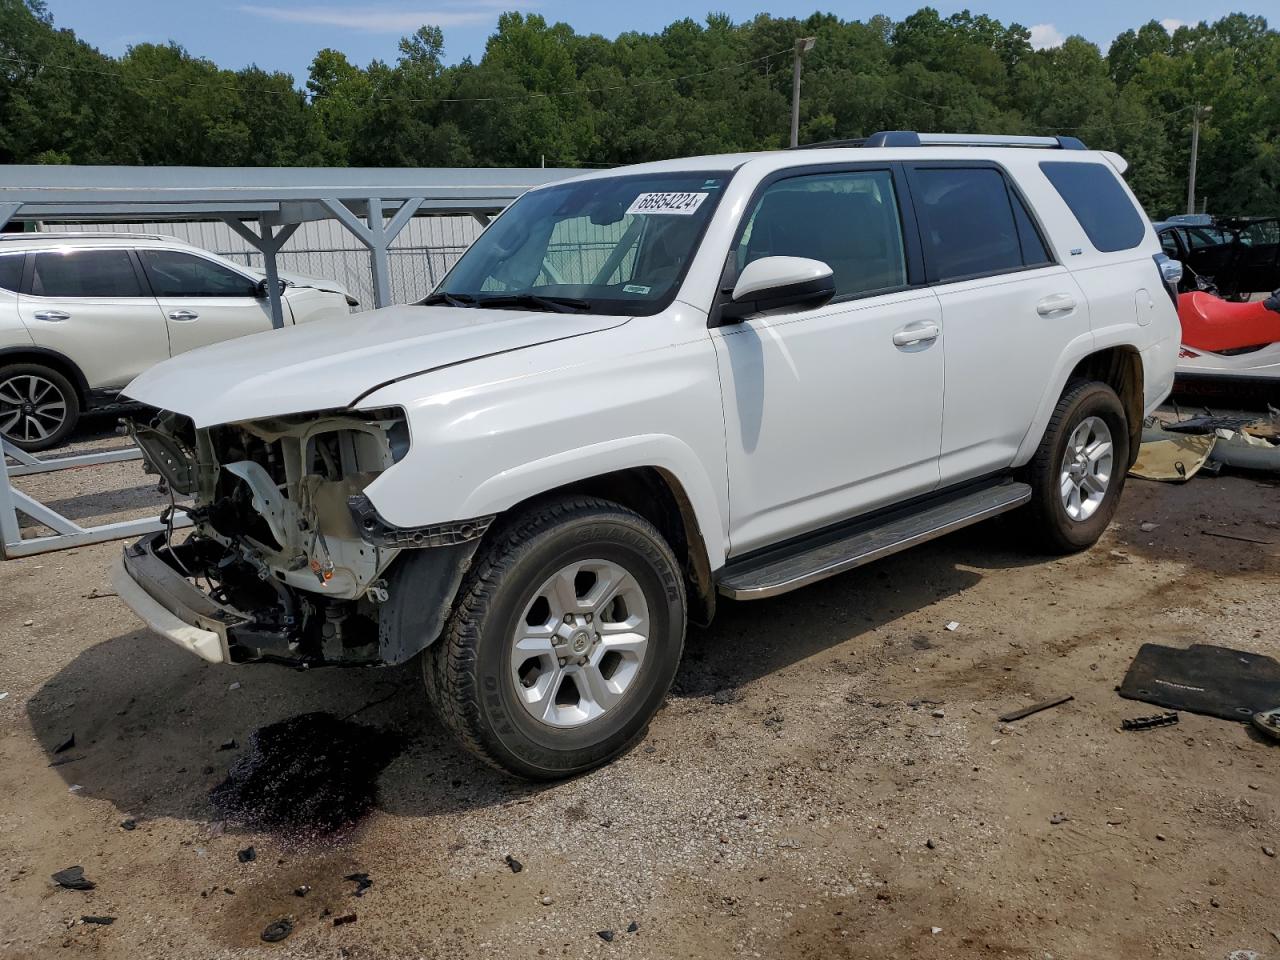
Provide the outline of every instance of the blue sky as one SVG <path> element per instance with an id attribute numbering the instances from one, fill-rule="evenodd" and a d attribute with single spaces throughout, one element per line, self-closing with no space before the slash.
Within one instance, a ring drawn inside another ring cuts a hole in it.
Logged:
<path id="1" fill-rule="evenodd" d="M 822 3 L 812 0 L 711 0 L 703 7 L 684 0 L 650 0 L 635 5 L 604 0 L 326 0 L 47 0 L 57 26 L 73 28 L 78 35 L 110 54 L 122 54 L 131 43 L 176 41 L 191 51 L 232 69 L 249 64 L 290 72 L 300 84 L 316 50 L 335 47 L 361 66 L 375 58 L 395 60 L 397 39 L 424 23 L 438 24 L 445 31 L 446 59 L 453 63 L 469 55 L 478 59 L 501 11 L 516 9 L 569 23 L 579 33 L 599 33 L 612 37 L 625 30 L 655 31 L 685 15 L 701 19 L 710 10 L 726 12 L 738 22 L 764 11 L 776 16 L 804 16 L 819 8 L 849 19 L 863 19 L 881 12 L 898 19 L 922 6 L 922 2 Z M 1052 46 L 1071 34 L 1081 34 L 1104 48 L 1117 33 L 1155 18 L 1170 24 L 1217 18 L 1236 6 L 1216 6 L 1216 0 L 1077 0 L 1071 4 L 1057 0 L 977 0 L 967 3 L 933 2 L 944 15 L 966 8 L 1033 28 L 1033 43 Z M 1254 0 L 1244 8 L 1261 12 L 1274 0 Z"/>

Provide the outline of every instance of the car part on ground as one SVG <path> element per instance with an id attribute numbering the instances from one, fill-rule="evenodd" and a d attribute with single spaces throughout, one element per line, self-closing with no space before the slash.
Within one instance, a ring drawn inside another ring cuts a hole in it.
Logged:
<path id="1" fill-rule="evenodd" d="M 1184 650 L 1147 642 L 1141 646 L 1118 689 L 1120 696 L 1158 705 L 1170 710 L 1185 711 L 1248 723 L 1255 713 L 1273 708 L 1280 697 L 1280 663 L 1268 656 L 1206 644 L 1193 644 Z"/>

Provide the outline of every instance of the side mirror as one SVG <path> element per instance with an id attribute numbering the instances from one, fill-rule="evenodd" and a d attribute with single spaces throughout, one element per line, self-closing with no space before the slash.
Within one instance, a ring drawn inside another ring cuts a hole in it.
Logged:
<path id="1" fill-rule="evenodd" d="M 258 298 L 263 299 L 268 298 L 269 284 L 268 278 L 264 277 L 257 285 L 255 294 Z M 278 280 L 280 293 L 283 294 L 287 286 L 286 282 L 282 279 Z"/>
<path id="2" fill-rule="evenodd" d="M 780 256 L 760 258 L 748 264 L 740 274 L 731 295 L 732 302 L 722 307 L 721 320 L 728 323 L 739 322 L 753 313 L 787 307 L 800 309 L 818 307 L 829 301 L 836 294 L 832 268 L 824 262 L 808 258 Z"/>

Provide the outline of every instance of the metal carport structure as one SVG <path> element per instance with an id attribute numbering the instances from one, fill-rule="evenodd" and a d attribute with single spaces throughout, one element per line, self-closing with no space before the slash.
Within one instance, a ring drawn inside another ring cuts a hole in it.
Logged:
<path id="1" fill-rule="evenodd" d="M 11 222 L 132 222 L 221 220 L 262 254 L 273 326 L 284 325 L 276 256 L 302 222 L 334 218 L 370 252 L 375 306 L 385 306 L 390 298 L 388 247 L 412 217 L 471 215 L 485 223 L 527 189 L 582 172 L 570 169 L 524 168 L 409 168 L 164 167 L 0 165 L 0 228 Z M 9 478 L 141 457 L 136 449 L 41 460 L 6 447 L 3 454 L 17 463 L 12 467 L 0 456 L 0 560 L 150 532 L 166 526 L 157 518 L 83 527 L 12 486 Z M 54 535 L 22 540 L 18 512 L 52 529 Z M 186 524 L 180 512 L 168 521 L 178 527 Z"/>

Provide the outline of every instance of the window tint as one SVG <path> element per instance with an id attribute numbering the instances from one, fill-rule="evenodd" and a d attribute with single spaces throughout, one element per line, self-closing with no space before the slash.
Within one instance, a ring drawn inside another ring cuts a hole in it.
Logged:
<path id="1" fill-rule="evenodd" d="M 143 296 L 127 250 L 77 250 L 42 252 L 36 253 L 31 292 L 35 296 L 78 298 L 118 298 Z"/>
<path id="2" fill-rule="evenodd" d="M 154 293 L 158 297 L 221 297 L 226 296 L 247 297 L 256 295 L 257 284 L 234 271 L 201 257 L 175 251 L 141 249 L 138 253 Z"/>
<path id="3" fill-rule="evenodd" d="M 791 256 L 812 258 L 827 263 L 833 270 L 837 297 L 902 286 L 907 282 L 901 223 L 892 177 L 888 171 L 861 171 L 796 177 L 778 181 L 766 188 L 751 215 L 736 252 L 739 272 L 747 263 L 768 256 Z"/>
<path id="4" fill-rule="evenodd" d="M 1010 199 L 1013 209 L 1022 252 L 1023 264 L 1029 267 L 1049 264 L 1053 262 L 1047 251 L 1042 238 L 1024 203 L 1015 191 L 1010 191 Z"/>
<path id="5" fill-rule="evenodd" d="M 944 282 L 1022 268 L 1024 264 L 1018 229 L 1003 174 L 995 168 L 917 168 L 913 173 L 913 194 L 931 281 Z M 1042 243 L 1038 255 L 1042 263 L 1044 258 Z"/>
<path id="6" fill-rule="evenodd" d="M 1101 252 L 1114 252 L 1134 248 L 1141 242 L 1145 232 L 1145 222 L 1111 168 L 1098 162 L 1040 162 L 1041 169 L 1066 203 L 1096 249 Z"/>
<path id="7" fill-rule="evenodd" d="M 12 254 L 0 256 L 0 289 L 12 292 L 17 292 L 19 288 L 24 261 L 24 254 Z"/>

